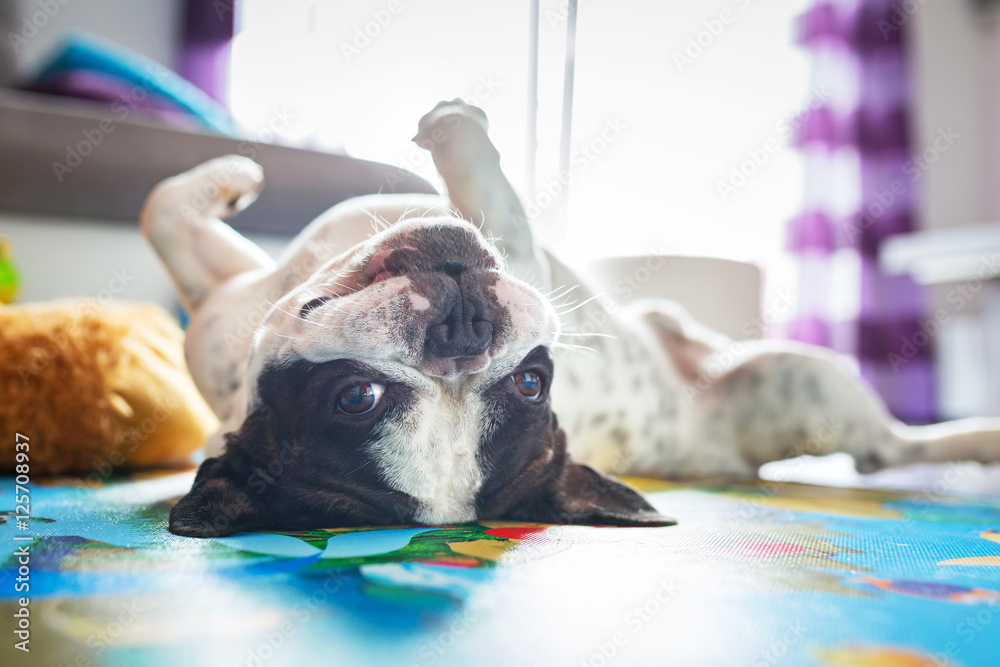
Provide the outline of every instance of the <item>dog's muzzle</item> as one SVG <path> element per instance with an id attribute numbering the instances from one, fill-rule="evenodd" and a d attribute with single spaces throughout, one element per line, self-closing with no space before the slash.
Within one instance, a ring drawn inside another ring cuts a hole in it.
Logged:
<path id="1" fill-rule="evenodd" d="M 435 366 L 437 362 L 477 358 L 487 354 L 503 328 L 504 314 L 491 290 L 499 278 L 497 258 L 473 228 L 462 222 L 414 226 L 392 239 L 369 259 L 364 270 L 372 284 L 395 277 L 405 277 L 410 280 L 413 292 L 426 301 L 426 314 L 422 317 L 424 362 Z"/>

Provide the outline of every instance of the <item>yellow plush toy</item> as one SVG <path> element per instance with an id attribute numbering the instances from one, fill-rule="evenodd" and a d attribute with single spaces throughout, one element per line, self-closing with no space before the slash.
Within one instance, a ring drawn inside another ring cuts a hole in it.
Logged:
<path id="1" fill-rule="evenodd" d="M 185 463 L 217 426 L 217 420 L 198 392 L 186 368 L 183 355 L 183 333 L 174 320 L 156 305 L 125 302 L 71 300 L 0 307 L 0 472 L 15 471 L 15 441 L 28 439 L 31 476 L 68 473 L 105 477 L 118 470 Z"/>

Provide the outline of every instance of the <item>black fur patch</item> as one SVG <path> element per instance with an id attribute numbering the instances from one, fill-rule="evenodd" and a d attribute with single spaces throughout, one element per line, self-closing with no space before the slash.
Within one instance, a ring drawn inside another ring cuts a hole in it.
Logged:
<path id="1" fill-rule="evenodd" d="M 553 377 L 553 366 L 550 354 L 544 347 L 537 347 L 525 357 L 519 365 L 518 370 L 535 370 L 543 374 L 544 394 L 541 400 L 531 401 L 521 396 L 510 377 L 505 377 L 485 392 L 483 398 L 490 419 L 495 425 L 491 434 L 479 442 L 478 461 L 484 473 L 484 482 L 477 497 L 477 506 L 481 507 L 491 497 L 506 488 L 512 481 L 537 455 L 540 446 L 545 440 L 550 421 L 551 407 L 548 391 Z"/>
<path id="2" fill-rule="evenodd" d="M 482 519 L 503 519 L 592 525 L 661 526 L 673 525 L 675 521 L 659 514 L 632 488 L 621 482 L 600 474 L 587 466 L 574 463 L 568 457 L 565 434 L 551 410 L 547 392 L 541 401 L 525 401 L 513 387 L 513 383 L 507 379 L 496 384 L 486 393 L 493 418 L 498 424 L 491 435 L 480 443 L 480 460 L 487 478 L 476 499 L 477 516 Z M 550 386 L 553 375 L 552 360 L 547 349 L 538 346 L 519 364 L 519 370 L 535 370 L 543 374 L 546 388 Z"/>
<path id="3" fill-rule="evenodd" d="M 397 525 L 411 522 L 418 508 L 414 498 L 389 488 L 380 476 L 376 462 L 367 452 L 381 422 L 402 417 L 413 403 L 412 391 L 403 385 L 390 383 L 370 368 L 353 362 L 340 360 L 321 364 L 299 361 L 286 366 L 266 368 L 259 379 L 260 407 L 252 413 L 237 433 L 229 435 L 224 455 L 204 461 L 191 491 L 171 511 L 170 531 L 183 535 L 213 536 L 254 529 L 286 529 L 369 525 Z M 349 416 L 337 410 L 336 399 L 345 388 L 361 380 L 385 383 L 383 398 L 370 413 Z"/>

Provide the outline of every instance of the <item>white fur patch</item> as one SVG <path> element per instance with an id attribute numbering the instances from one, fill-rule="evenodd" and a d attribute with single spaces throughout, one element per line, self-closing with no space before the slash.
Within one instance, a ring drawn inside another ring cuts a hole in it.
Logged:
<path id="1" fill-rule="evenodd" d="M 428 310 L 431 305 L 430 300 L 423 296 L 415 292 L 411 292 L 409 297 L 412 310 L 420 312 Z"/>
<path id="2" fill-rule="evenodd" d="M 476 519 L 475 497 L 483 482 L 483 473 L 477 459 L 481 434 L 480 423 L 484 407 L 478 393 L 459 390 L 450 391 L 443 387 L 432 396 L 422 392 L 416 406 L 407 413 L 404 423 L 388 424 L 373 447 L 373 454 L 388 485 L 417 499 L 421 505 L 414 520 L 431 525 L 466 522 Z"/>
<path id="3" fill-rule="evenodd" d="M 544 340 L 552 340 L 559 327 L 558 319 L 551 307 L 533 288 L 521 282 L 512 280 L 500 280 L 491 289 L 500 307 L 505 309 L 510 321 L 510 327 L 516 334 L 515 340 L 523 347 L 531 347 L 526 342 L 540 343 Z"/>

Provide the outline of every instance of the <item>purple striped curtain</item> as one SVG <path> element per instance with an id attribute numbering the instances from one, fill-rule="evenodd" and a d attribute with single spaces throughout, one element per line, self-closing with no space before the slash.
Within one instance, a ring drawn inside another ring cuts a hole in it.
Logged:
<path id="1" fill-rule="evenodd" d="M 889 277 L 878 270 L 878 251 L 885 237 L 912 230 L 920 181 L 909 146 L 910 79 L 905 34 L 910 25 L 897 11 L 898 0 L 817 0 L 799 20 L 799 39 L 812 58 L 813 107 L 798 129 L 797 144 L 805 160 L 805 193 L 802 213 L 789 223 L 788 243 L 799 264 L 799 311 L 786 333 L 791 338 L 832 348 L 855 357 L 865 378 L 877 389 L 897 417 L 912 424 L 932 421 L 937 417 L 931 337 L 919 328 L 927 313 L 923 290 L 907 277 Z"/>

